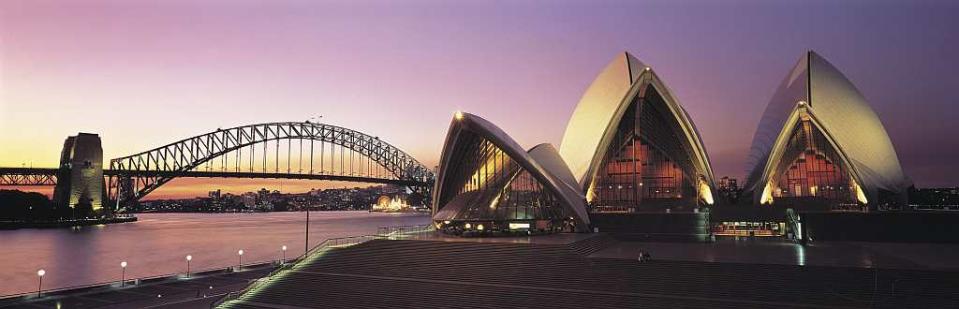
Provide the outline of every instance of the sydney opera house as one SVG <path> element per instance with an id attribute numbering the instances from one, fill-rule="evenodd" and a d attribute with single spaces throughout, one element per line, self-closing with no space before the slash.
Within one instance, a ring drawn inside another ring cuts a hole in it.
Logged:
<path id="1" fill-rule="evenodd" d="M 452 120 L 443 150 L 434 192 L 434 225 L 453 232 L 521 230 L 540 232 L 587 231 L 597 216 L 696 213 L 709 208 L 733 207 L 731 202 L 718 199 L 709 157 L 694 123 L 677 98 L 651 67 L 625 52 L 608 64 L 587 88 L 568 123 L 559 150 L 547 143 L 525 150 L 500 129 L 476 115 L 458 112 Z M 780 207 L 806 211 L 871 211 L 903 202 L 909 182 L 900 167 L 896 152 L 880 121 L 861 94 L 836 68 L 814 52 L 807 52 L 786 77 L 765 110 L 753 140 L 744 200 L 752 207 Z"/>
<path id="2" fill-rule="evenodd" d="M 816 53 L 809 51 L 801 58 L 778 88 L 762 116 L 751 147 L 748 179 L 744 187 L 754 204 L 764 205 L 777 204 L 798 209 L 811 209 L 829 211 L 866 211 L 904 203 L 910 183 L 904 175 L 894 148 L 879 118 L 862 95 L 839 70 Z"/>

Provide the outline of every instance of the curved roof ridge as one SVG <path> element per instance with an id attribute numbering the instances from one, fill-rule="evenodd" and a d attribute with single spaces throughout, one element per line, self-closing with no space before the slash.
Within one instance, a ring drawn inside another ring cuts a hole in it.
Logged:
<path id="1" fill-rule="evenodd" d="M 556 148 L 552 144 L 546 143 L 542 143 L 530 149 L 527 153 L 548 172 L 554 177 L 560 181 L 563 186 L 564 194 L 581 201 L 585 201 L 585 197 L 583 193 L 568 167 Z M 588 217 L 588 213 L 585 207 L 573 207 L 573 210 L 581 217 L 586 218 L 587 223 L 589 222 Z"/>

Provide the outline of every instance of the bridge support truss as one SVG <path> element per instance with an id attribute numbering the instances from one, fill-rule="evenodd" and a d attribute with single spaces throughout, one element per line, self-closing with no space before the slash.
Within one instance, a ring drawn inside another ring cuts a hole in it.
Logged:
<path id="1" fill-rule="evenodd" d="M 112 159 L 109 166 L 108 194 L 110 198 L 122 206 L 138 200 L 176 177 L 189 177 L 193 174 L 206 173 L 207 177 L 281 178 L 302 179 L 324 179 L 397 184 L 405 186 L 429 203 L 434 173 L 405 152 L 374 136 L 338 126 L 307 122 L 284 122 L 259 124 L 223 129 L 186 139 L 130 156 Z"/>

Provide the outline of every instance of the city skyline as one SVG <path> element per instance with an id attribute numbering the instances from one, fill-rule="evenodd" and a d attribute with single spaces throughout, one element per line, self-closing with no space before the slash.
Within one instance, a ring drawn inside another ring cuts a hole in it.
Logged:
<path id="1" fill-rule="evenodd" d="M 959 26 L 952 18 L 958 6 L 944 1 L 900 2 L 819 2 L 799 13 L 797 3 L 741 1 L 732 6 L 605 2 L 593 5 L 576 2 L 490 4 L 471 2 L 455 5 L 425 1 L 403 6 L 372 2 L 358 8 L 339 3 L 286 2 L 282 5 L 261 6 L 256 2 L 138 2 L 134 4 L 90 1 L 64 5 L 41 2 L 0 4 L 0 130 L 17 133 L 0 136 L 0 166 L 56 167 L 63 139 L 79 132 L 98 133 L 103 139 L 104 158 L 125 156 L 219 128 L 275 121 L 314 121 L 344 126 L 375 135 L 411 154 L 427 166 L 436 166 L 448 119 L 458 109 L 480 115 L 505 128 L 526 149 L 542 141 L 559 145 L 563 130 L 584 90 L 610 57 L 625 50 L 633 51 L 657 71 L 683 104 L 699 128 L 717 178 L 728 175 L 743 180 L 749 144 L 760 117 L 786 69 L 807 49 L 817 50 L 848 75 L 873 106 L 889 132 L 907 174 L 921 187 L 955 186 L 959 167 L 949 161 L 959 153 L 959 142 L 945 137 L 957 129 L 951 120 L 959 116 L 949 92 L 957 81 L 950 74 L 959 64 L 953 56 L 959 45 L 949 30 Z M 199 196 L 213 188 L 278 188 L 344 187 L 353 184 L 287 180 L 177 179 L 149 197 Z"/>

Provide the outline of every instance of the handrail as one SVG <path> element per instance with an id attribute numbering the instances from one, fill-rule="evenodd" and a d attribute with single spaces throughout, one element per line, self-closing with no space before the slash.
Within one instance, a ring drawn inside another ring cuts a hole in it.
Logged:
<path id="1" fill-rule="evenodd" d="M 111 280 L 88 284 L 46 289 L 41 290 L 39 294 L 46 294 L 66 291 L 100 287 L 108 286 L 120 281 L 118 280 Z M 180 278 L 185 273 L 178 272 L 143 277 L 135 278 L 128 278 L 123 282 L 134 282 L 126 284 L 133 286 L 141 285 L 139 282 L 160 279 L 169 279 Z M 237 264 L 225 267 L 218 267 L 206 268 L 195 271 L 191 271 L 191 278 L 202 276 L 199 274 L 221 271 L 227 271 L 235 268 Z M 28 296 L 37 295 L 38 291 L 30 291 L 3 295 L 0 295 L 0 299 L 5 299 Z M 250 263 L 245 263 L 239 266 L 262 266 L 268 264 L 272 264 L 278 262 L 275 260 L 263 260 Z"/>
<path id="2" fill-rule="evenodd" d="M 434 226 L 430 224 L 424 225 L 397 226 L 391 227 L 381 227 L 377 229 L 376 235 L 388 236 L 427 232 L 435 230 Z"/>
<path id="3" fill-rule="evenodd" d="M 244 289 L 227 293 L 223 298 L 213 303 L 211 308 L 230 300 L 235 299 L 265 282 L 282 273 L 293 269 L 296 265 L 307 258 L 315 255 L 328 248 L 350 246 L 378 239 L 390 239 L 396 236 L 403 236 L 436 230 L 432 225 L 412 225 L 410 226 L 378 227 L 375 235 L 369 235 L 345 237 L 326 239 L 312 248 L 305 254 L 290 260 L 283 261 L 271 259 L 245 263 L 238 266 L 263 266 L 269 264 L 281 263 L 281 265 L 272 271 L 265 277 L 254 281 Z M 40 291 L 40 295 L 75 290 L 89 289 L 112 286 L 118 281 L 115 280 L 87 284 L 45 289 Z M 126 282 L 133 282 L 131 286 L 140 286 L 141 282 L 162 279 L 171 279 L 182 278 L 183 273 L 179 272 L 127 279 Z M 193 278 L 208 273 L 228 271 L 235 269 L 236 265 L 224 267 L 217 267 L 205 268 L 191 272 Z M 21 297 L 28 299 L 33 295 L 37 295 L 37 291 L 30 291 L 3 295 L 0 295 L 0 299 L 7 299 Z"/>

